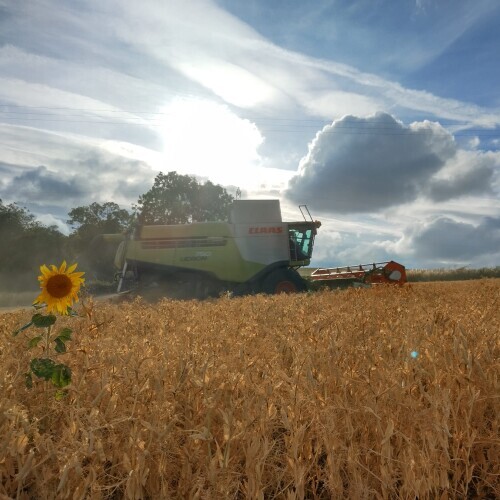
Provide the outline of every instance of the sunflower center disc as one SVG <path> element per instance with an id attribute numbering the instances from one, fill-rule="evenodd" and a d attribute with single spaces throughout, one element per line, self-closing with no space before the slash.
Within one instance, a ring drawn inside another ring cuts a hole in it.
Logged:
<path id="1" fill-rule="evenodd" d="M 70 294 L 72 287 L 72 283 L 69 277 L 63 274 L 59 274 L 49 278 L 46 287 L 47 291 L 52 297 L 57 298 L 61 298 L 66 296 Z"/>

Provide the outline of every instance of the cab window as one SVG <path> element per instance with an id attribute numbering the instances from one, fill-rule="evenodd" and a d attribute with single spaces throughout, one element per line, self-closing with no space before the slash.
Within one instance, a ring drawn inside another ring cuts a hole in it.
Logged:
<path id="1" fill-rule="evenodd" d="M 303 228 L 289 228 L 290 257 L 291 261 L 301 261 L 310 259 L 311 257 L 313 245 L 313 234 L 312 229 Z"/>

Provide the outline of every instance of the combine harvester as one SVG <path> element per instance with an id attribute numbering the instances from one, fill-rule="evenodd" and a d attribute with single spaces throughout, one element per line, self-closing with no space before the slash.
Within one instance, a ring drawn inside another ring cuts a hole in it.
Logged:
<path id="1" fill-rule="evenodd" d="M 317 230 L 322 224 L 318 221 L 314 221 L 305 205 L 299 207 L 304 220 L 285 223 L 282 219 L 279 200 L 234 200 L 228 222 L 207 222 L 173 225 L 137 225 L 129 235 L 102 235 L 102 240 L 119 245 L 115 257 L 115 266 L 118 270 L 118 293 L 133 290 L 143 295 L 168 296 L 176 298 L 199 298 L 216 297 L 228 291 L 238 295 L 261 293 L 275 294 L 306 291 L 309 287 L 307 281 L 297 272 L 299 268 L 310 265 Z M 380 268 L 374 265 L 372 271 L 359 266 L 355 272 L 348 268 L 330 269 L 317 269 L 310 278 L 318 285 L 349 280 L 355 283 L 405 282 L 404 266 L 391 262 Z"/>
<path id="2" fill-rule="evenodd" d="M 144 295 L 156 287 L 158 297 L 163 295 L 179 298 L 199 298 L 216 297 L 228 291 L 238 295 L 261 293 L 299 292 L 307 290 L 307 282 L 298 274 L 297 269 L 310 264 L 316 233 L 321 224 L 317 221 L 309 220 L 286 222 L 282 220 L 279 200 L 234 200 L 228 222 L 199 222 L 175 225 L 137 225 L 128 238 L 118 235 L 103 235 L 104 241 L 115 242 L 121 240 L 115 258 L 115 266 L 119 271 L 118 294 L 129 287 Z"/>

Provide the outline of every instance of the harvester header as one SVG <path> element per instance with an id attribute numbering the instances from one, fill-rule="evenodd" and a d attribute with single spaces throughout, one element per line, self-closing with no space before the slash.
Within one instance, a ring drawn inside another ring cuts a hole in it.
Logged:
<path id="1" fill-rule="evenodd" d="M 367 264 L 362 264 L 354 266 L 348 266 L 328 268 L 319 268 L 313 271 L 310 276 L 312 281 L 319 285 L 325 285 L 331 287 L 336 287 L 358 283 L 370 285 L 375 284 L 393 284 L 402 285 L 407 282 L 406 271 L 404 266 L 394 261 L 383 262 Z"/>

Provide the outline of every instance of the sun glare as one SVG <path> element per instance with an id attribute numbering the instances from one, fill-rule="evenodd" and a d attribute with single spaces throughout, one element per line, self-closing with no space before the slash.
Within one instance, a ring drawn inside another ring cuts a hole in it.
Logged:
<path id="1" fill-rule="evenodd" d="M 257 150 L 263 142 L 263 138 L 256 125 L 245 119 L 241 119 L 226 106 L 200 99 L 176 99 L 162 110 L 165 114 L 161 132 L 164 144 L 165 163 L 169 169 L 183 173 L 209 177 L 212 182 L 227 184 L 241 185 L 250 180 L 261 159 Z"/>

